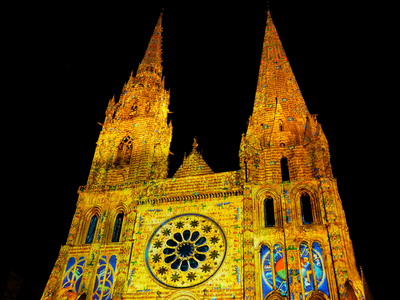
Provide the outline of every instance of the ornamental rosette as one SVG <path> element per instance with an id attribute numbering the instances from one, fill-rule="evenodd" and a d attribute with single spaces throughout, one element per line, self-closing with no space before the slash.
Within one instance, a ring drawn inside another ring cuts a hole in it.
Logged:
<path id="1" fill-rule="evenodd" d="M 146 253 L 146 262 L 152 276 L 160 283 L 166 286 L 176 288 L 186 288 L 198 285 L 206 281 L 216 273 L 220 267 L 224 259 L 226 252 L 226 238 L 220 226 L 213 220 L 205 216 L 197 214 L 184 214 L 172 218 L 166 221 L 159 226 L 152 235 L 147 246 Z"/>

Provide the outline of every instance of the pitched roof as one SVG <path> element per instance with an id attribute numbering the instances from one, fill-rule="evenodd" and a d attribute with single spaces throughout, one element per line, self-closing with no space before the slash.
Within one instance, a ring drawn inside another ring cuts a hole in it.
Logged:
<path id="1" fill-rule="evenodd" d="M 188 156 L 184 158 L 184 160 L 182 164 L 174 175 L 173 177 L 177 177 L 176 178 L 180 177 L 195 176 L 208 174 L 212 174 L 214 173 L 204 160 L 202 156 L 196 149 L 198 145 L 196 139 L 194 139 L 193 148 L 191 152 Z"/>

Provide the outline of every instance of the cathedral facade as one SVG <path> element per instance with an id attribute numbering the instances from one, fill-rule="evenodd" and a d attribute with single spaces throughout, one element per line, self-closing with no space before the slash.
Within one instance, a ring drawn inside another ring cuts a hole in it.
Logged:
<path id="1" fill-rule="evenodd" d="M 268 12 L 263 48 L 253 112 L 239 149 L 240 171 L 214 173 L 197 150 L 197 140 L 193 141 L 193 149 L 172 178 L 167 178 L 169 152 L 172 134 L 172 125 L 167 123 L 170 92 L 165 89 L 161 63 L 161 15 L 158 21 L 143 60 L 124 86 L 119 100 L 111 99 L 106 110 L 106 117 L 97 144 L 87 185 L 79 187 L 77 204 L 66 244 L 62 247 L 41 299 L 170 299 L 365 299 L 363 285 L 356 267 L 353 249 L 335 178 L 332 174 L 328 143 L 316 116 L 309 114 L 272 20 Z"/>

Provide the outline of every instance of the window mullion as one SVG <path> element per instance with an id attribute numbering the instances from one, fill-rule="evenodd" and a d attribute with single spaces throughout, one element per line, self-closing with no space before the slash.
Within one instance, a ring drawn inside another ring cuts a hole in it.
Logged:
<path id="1" fill-rule="evenodd" d="M 101 292 L 99 300 L 102 300 L 104 290 L 104 286 L 106 281 L 108 268 L 109 268 L 109 259 L 106 255 L 106 265 L 103 278 L 103 282 L 101 286 Z"/>
<path id="2" fill-rule="evenodd" d="M 316 276 L 314 268 L 314 258 L 313 251 L 313 247 L 312 245 L 314 244 L 311 244 L 311 265 L 312 273 L 314 281 L 314 290 L 317 291 L 318 289 L 318 284 L 316 278 Z"/>
<path id="3" fill-rule="evenodd" d="M 272 261 L 272 268 L 271 266 L 272 271 L 273 285 L 273 289 L 276 290 L 276 284 L 275 265 L 274 252 L 274 248 L 273 246 L 272 251 L 270 251 L 270 261 Z"/>
<path id="4" fill-rule="evenodd" d="M 300 268 L 299 272 L 300 274 L 301 282 L 301 286 L 303 298 L 304 300 L 305 296 L 304 281 L 302 269 L 301 257 L 302 257 L 301 249 L 300 245 L 302 244 L 299 244 L 299 251 L 297 251 L 298 253 L 298 261 Z"/>

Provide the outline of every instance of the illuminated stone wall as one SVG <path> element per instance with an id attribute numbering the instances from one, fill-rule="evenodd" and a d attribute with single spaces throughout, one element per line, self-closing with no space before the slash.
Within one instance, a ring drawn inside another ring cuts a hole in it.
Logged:
<path id="1" fill-rule="evenodd" d="M 165 90 L 161 64 L 161 16 L 152 37 L 149 46 L 135 76 L 131 75 L 117 103 L 114 98 L 109 102 L 102 131 L 99 137 L 87 185 L 79 188 L 77 207 L 66 243 L 61 250 L 41 299 L 77 299 L 84 294 L 89 299 L 342 299 L 352 292 L 359 299 L 364 299 L 362 284 L 355 263 L 354 255 L 343 209 L 331 168 L 328 142 L 315 115 L 310 115 L 304 102 L 272 20 L 268 14 L 264 44 L 253 114 L 250 118 L 247 133 L 243 135 L 239 151 L 240 171 L 214 173 L 197 150 L 197 140 L 193 144 L 193 149 L 172 178 L 167 178 L 169 148 L 172 134 L 172 126 L 167 124 L 169 92 Z M 266 199 L 273 209 L 268 212 Z"/>

